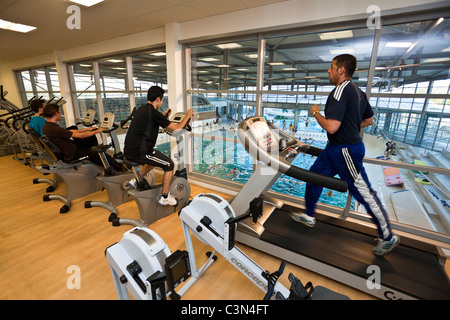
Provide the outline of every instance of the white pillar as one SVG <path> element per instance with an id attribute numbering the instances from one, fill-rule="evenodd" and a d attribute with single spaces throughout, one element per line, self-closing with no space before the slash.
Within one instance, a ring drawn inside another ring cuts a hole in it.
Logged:
<path id="1" fill-rule="evenodd" d="M 173 114 L 177 112 L 181 112 L 186 111 L 187 102 L 185 100 L 183 81 L 184 70 L 183 69 L 183 48 L 179 41 L 179 24 L 175 23 L 170 23 L 165 25 L 166 56 L 168 92 L 168 104 L 171 109 Z M 190 171 L 191 169 L 192 156 L 191 147 L 191 140 L 189 135 L 185 134 L 183 142 L 180 146 L 182 153 L 185 167 Z M 171 141 L 171 150 L 174 150 L 176 142 L 173 138 Z M 172 159 L 176 162 L 173 156 Z"/>
<path id="2" fill-rule="evenodd" d="M 64 114 L 66 126 L 68 127 L 76 123 L 76 118 L 73 106 L 73 101 L 71 93 L 69 77 L 67 66 L 62 60 L 61 53 L 60 51 L 54 51 L 54 58 L 58 76 L 60 88 L 61 95 L 67 103 L 63 106 L 64 110 Z"/>
<path id="3" fill-rule="evenodd" d="M 178 41 L 179 24 L 175 23 L 170 23 L 165 25 L 166 54 L 167 75 L 168 83 L 168 98 L 169 106 L 173 112 L 185 111 L 183 97 L 184 93 L 183 86 L 183 78 L 182 45 Z"/>

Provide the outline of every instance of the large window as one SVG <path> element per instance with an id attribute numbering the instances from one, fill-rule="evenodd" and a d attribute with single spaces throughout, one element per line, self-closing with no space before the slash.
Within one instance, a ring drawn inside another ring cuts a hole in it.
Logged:
<path id="1" fill-rule="evenodd" d="M 54 97 L 59 98 L 60 91 L 57 71 L 54 66 L 46 66 L 48 67 L 37 68 L 26 70 L 21 71 L 17 71 L 16 74 L 18 80 L 21 97 L 24 104 L 33 97 L 41 98 L 48 100 Z"/>
<path id="2" fill-rule="evenodd" d="M 193 171 L 232 181 L 245 183 L 251 175 L 253 161 L 239 142 L 236 135 L 238 124 L 242 119 L 255 114 L 258 49 L 258 39 L 251 39 L 242 41 L 218 43 L 190 47 L 191 56 L 190 87 L 197 92 L 190 95 L 191 104 L 196 116 L 194 123 L 193 156 Z"/>
<path id="3" fill-rule="evenodd" d="M 444 163 L 419 158 L 418 154 L 426 155 L 424 151 L 409 151 L 409 146 L 430 149 L 430 154 L 447 150 L 450 143 L 449 107 L 450 91 L 449 67 L 450 63 L 448 41 L 442 41 L 449 32 L 449 18 L 399 24 L 386 24 L 379 29 L 369 28 L 364 23 L 359 27 L 344 27 L 304 32 L 262 35 L 254 39 L 186 45 L 186 54 L 189 60 L 187 94 L 196 113 L 193 147 L 193 171 L 218 180 L 245 183 L 253 172 L 253 160 L 242 147 L 234 132 L 241 120 L 251 115 L 262 115 L 285 132 L 306 143 L 323 149 L 327 140 L 326 134 L 307 110 L 315 103 L 323 110 L 328 96 L 334 86 L 330 85 L 327 72 L 334 57 L 342 53 L 351 53 L 358 59 L 358 66 L 352 80 L 367 93 L 375 113 L 375 125 L 365 129 L 366 156 L 381 159 L 392 157 L 397 161 L 407 163 L 426 163 L 431 166 L 446 167 Z M 450 224 L 446 210 L 446 189 L 441 189 L 441 204 L 432 200 L 433 192 L 416 182 L 424 177 L 410 170 L 399 169 L 405 183 L 401 186 L 388 186 L 384 180 L 383 163 L 380 159 L 378 164 L 368 164 L 367 169 L 374 188 L 380 196 L 392 220 L 430 230 L 449 233 Z M 347 194 L 325 190 L 319 201 L 325 206 L 339 207 L 344 214 L 360 211 L 356 216 L 364 217 L 364 209 Z M 394 192 L 403 190 L 420 192 L 416 217 L 402 217 L 396 207 Z M 271 187 L 272 191 L 302 199 L 304 195 L 305 184 L 283 175 Z M 314 161 L 313 157 L 305 155 L 294 159 L 294 165 L 308 169 Z M 390 140 L 398 144 L 397 154 L 385 154 L 386 144 Z M 422 222 L 412 221 L 419 216 Z"/>
<path id="4" fill-rule="evenodd" d="M 60 95 L 60 88 L 57 70 L 55 66 L 44 66 L 46 67 L 34 68 L 20 71 L 16 71 L 16 76 L 19 88 L 22 104 L 21 108 L 27 107 L 29 100 L 33 98 L 41 98 L 49 102 L 49 101 L 56 102 L 62 98 Z M 64 117 L 64 110 L 62 107 L 62 120 L 58 122 L 61 126 L 65 126 Z"/>
<path id="5" fill-rule="evenodd" d="M 448 126 L 450 115 L 448 104 L 450 85 L 449 73 L 450 59 L 449 55 L 450 49 L 448 41 L 443 40 L 450 30 L 449 18 L 438 18 L 440 19 L 409 23 L 388 25 L 382 27 L 373 81 L 371 97 L 379 97 L 374 101 L 377 108 L 377 124 L 374 128 L 375 132 L 382 132 L 391 139 L 437 151 L 445 150 L 450 141 L 450 133 Z"/>
<path id="6" fill-rule="evenodd" d="M 89 109 L 95 110 L 98 118 L 103 116 L 107 111 L 115 114 L 115 122 L 118 123 L 128 117 L 133 108 L 141 106 L 147 102 L 147 93 L 149 86 L 158 85 L 167 90 L 167 78 L 165 54 L 164 49 L 156 49 L 147 52 L 108 57 L 72 63 L 68 66 L 71 72 L 72 88 L 76 117 L 82 119 Z M 166 153 L 170 154 L 170 145 L 167 138 L 163 133 L 164 138 L 158 139 L 158 143 L 163 144 L 160 148 L 164 150 L 169 149 Z M 117 133 L 122 144 L 126 130 L 119 129 Z M 166 97 L 162 110 L 167 108 L 168 102 Z"/>

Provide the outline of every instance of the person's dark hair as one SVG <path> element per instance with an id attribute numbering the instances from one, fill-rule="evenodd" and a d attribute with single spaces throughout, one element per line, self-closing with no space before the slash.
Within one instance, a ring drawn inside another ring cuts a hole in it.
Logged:
<path id="1" fill-rule="evenodd" d="M 47 100 L 41 99 L 36 99 L 32 101 L 31 100 L 30 107 L 34 113 L 35 113 L 39 112 L 39 108 L 43 108 L 46 101 Z"/>
<path id="2" fill-rule="evenodd" d="M 46 118 L 51 118 L 58 112 L 60 108 L 57 104 L 53 103 L 50 103 L 45 106 L 41 115 Z"/>
<path id="3" fill-rule="evenodd" d="M 158 97 L 162 99 L 164 97 L 165 91 L 161 87 L 157 86 L 153 86 L 148 89 L 147 98 L 147 100 L 151 102 L 155 101 Z"/>
<path id="4" fill-rule="evenodd" d="M 343 66 L 345 69 L 348 76 L 352 77 L 356 69 L 357 61 L 356 57 L 352 55 L 348 54 L 343 54 L 335 57 L 333 60 L 335 60 L 338 68 Z"/>

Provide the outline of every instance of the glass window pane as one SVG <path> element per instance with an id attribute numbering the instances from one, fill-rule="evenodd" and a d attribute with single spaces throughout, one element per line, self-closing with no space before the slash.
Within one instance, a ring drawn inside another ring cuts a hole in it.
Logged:
<path id="1" fill-rule="evenodd" d="M 404 138 L 405 142 L 422 146 L 429 149 L 437 148 L 435 141 L 439 137 L 436 133 L 439 123 L 435 114 L 445 112 L 446 104 L 448 99 L 444 97 L 435 97 L 431 95 L 448 95 L 450 86 L 448 67 L 449 57 L 448 53 L 449 49 L 448 42 L 442 41 L 442 36 L 450 32 L 449 18 L 441 19 L 390 25 L 382 27 L 375 71 L 373 93 L 396 94 L 396 97 L 381 97 L 371 106 L 376 107 L 379 113 L 376 117 L 387 110 L 402 109 L 417 113 L 413 116 L 406 114 L 386 113 L 383 126 L 390 139 L 398 139 Z M 430 95 L 428 98 L 410 97 L 415 94 Z M 408 97 L 398 97 L 398 94 L 408 94 Z M 420 122 L 420 114 L 424 111 L 423 120 Z"/>
<path id="2" fill-rule="evenodd" d="M 53 93 L 60 92 L 60 88 L 59 79 L 56 67 L 52 67 L 50 68 L 49 69 L 49 74 L 50 82 Z"/>
<path id="3" fill-rule="evenodd" d="M 20 72 L 22 81 L 24 86 L 25 91 L 33 91 L 32 85 L 31 82 L 30 73 L 27 69 L 27 71 L 24 71 Z"/>
<path id="4" fill-rule="evenodd" d="M 95 84 L 94 77 L 93 66 L 92 62 L 83 62 L 81 63 L 73 64 L 74 81 L 75 91 L 83 92 L 84 91 L 95 91 Z"/>
<path id="5" fill-rule="evenodd" d="M 253 160 L 240 143 L 237 137 L 237 130 L 239 122 L 243 119 L 254 114 L 254 102 L 250 103 L 236 99 L 236 95 L 232 94 L 224 95 L 211 94 L 207 95 L 192 95 L 192 105 L 196 116 L 192 124 L 194 133 L 193 144 L 193 171 L 198 172 L 228 180 L 245 183 L 252 174 L 252 166 Z"/>
<path id="6" fill-rule="evenodd" d="M 132 57 L 133 73 L 134 88 L 129 88 L 136 91 L 141 92 L 147 92 L 148 88 L 154 85 L 157 85 L 163 88 L 167 88 L 167 82 L 166 59 L 164 50 L 157 50 L 157 51 L 140 54 Z"/>
<path id="7" fill-rule="evenodd" d="M 327 71 L 330 67 L 333 57 L 345 53 L 354 55 L 358 60 L 357 69 L 353 77 L 353 81 L 362 88 L 366 87 L 369 66 L 373 43 L 374 31 L 366 28 L 348 30 L 338 30 L 330 32 L 295 35 L 270 38 L 266 40 L 266 47 L 265 72 L 264 77 L 267 90 L 283 90 L 292 91 L 296 90 L 318 92 L 330 92 L 334 87 L 329 84 Z"/>
<path id="8" fill-rule="evenodd" d="M 97 120 L 99 114 L 97 100 L 96 94 L 94 93 L 84 92 L 86 93 L 77 93 L 76 96 L 78 103 L 80 114 L 80 120 L 83 119 L 86 114 L 88 110 L 92 109 L 95 110 Z"/>
<path id="9" fill-rule="evenodd" d="M 109 112 L 113 113 L 115 116 L 115 122 L 118 123 L 122 120 L 125 120 L 130 114 L 129 97 L 127 93 L 105 93 L 102 95 L 103 101 L 103 105 L 104 113 Z"/>
<path id="10" fill-rule="evenodd" d="M 126 69 L 125 58 L 118 58 L 117 57 L 113 58 L 103 59 L 98 62 L 99 68 L 100 86 L 99 90 L 104 91 L 121 91 L 126 90 Z"/>
<path id="11" fill-rule="evenodd" d="M 191 89 L 224 90 L 235 88 L 243 88 L 243 90 L 249 87 L 256 87 L 257 62 L 258 52 L 258 40 L 248 40 L 246 41 L 239 41 L 226 43 L 222 43 L 193 47 L 191 49 Z"/>

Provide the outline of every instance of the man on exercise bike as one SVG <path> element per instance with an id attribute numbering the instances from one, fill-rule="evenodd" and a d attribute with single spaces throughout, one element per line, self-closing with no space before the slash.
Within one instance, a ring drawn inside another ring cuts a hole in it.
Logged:
<path id="1" fill-rule="evenodd" d="M 154 167 L 159 167 L 164 170 L 163 181 L 162 196 L 158 202 L 161 205 L 177 205 L 176 198 L 169 194 L 170 183 L 173 175 L 174 164 L 171 159 L 154 148 L 158 137 L 159 127 L 166 128 L 172 131 L 183 129 L 193 113 L 192 109 L 187 110 L 186 116 L 180 123 L 176 124 L 171 122 L 167 118 L 170 113 L 170 108 L 162 113 L 158 111 L 163 104 L 165 90 L 158 86 L 153 86 L 149 88 L 147 96 L 147 103 L 136 110 L 128 130 L 125 140 L 124 151 L 124 155 L 126 159 L 138 162 L 144 165 L 140 172 L 143 177 Z M 135 178 L 128 183 L 135 188 Z"/>
<path id="2" fill-rule="evenodd" d="M 66 129 L 59 126 L 57 122 L 61 119 L 61 111 L 59 106 L 54 103 L 46 105 L 43 110 L 42 116 L 47 119 L 42 129 L 44 135 L 45 135 L 62 150 L 63 161 L 70 161 L 86 157 L 92 162 L 100 166 L 104 166 L 98 153 L 91 150 L 91 147 L 98 145 L 97 139 L 95 135 L 103 131 L 103 128 L 99 128 L 95 127 L 79 129 L 75 126 L 71 126 Z M 127 169 L 123 165 L 107 154 L 105 155 L 110 165 L 118 172 L 125 172 Z"/>

